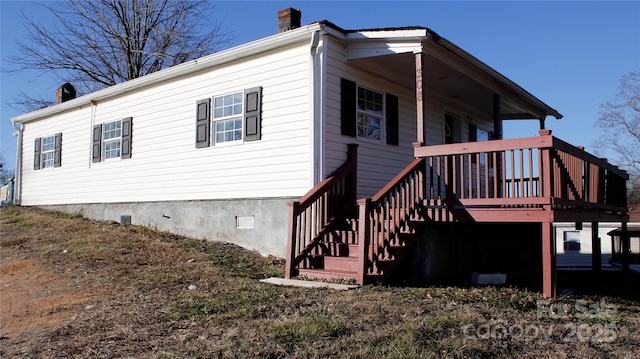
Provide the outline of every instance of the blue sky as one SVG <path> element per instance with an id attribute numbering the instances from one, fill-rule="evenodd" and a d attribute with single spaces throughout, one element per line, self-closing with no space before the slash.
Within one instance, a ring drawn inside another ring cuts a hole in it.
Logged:
<path id="1" fill-rule="evenodd" d="M 509 78 L 564 115 L 563 120 L 548 119 L 546 124 L 556 136 L 574 145 L 585 145 L 588 151 L 600 132 L 593 125 L 598 116 L 599 105 L 614 98 L 621 75 L 640 68 L 640 1 L 563 1 L 358 1 L 218 1 L 216 13 L 211 14 L 224 24 L 224 28 L 235 35 L 233 46 L 277 33 L 277 10 L 290 7 L 302 10 L 302 23 L 307 24 L 319 20 L 328 20 L 345 29 L 412 26 L 428 27 Z M 12 135 L 11 118 L 22 113 L 5 105 L 21 90 L 35 94 L 52 97 L 59 84 L 48 75 L 29 72 L 11 73 L 2 72 L 0 80 L 1 85 L 0 96 L 1 151 L 10 168 L 15 164 L 15 139 Z M 15 41 L 25 37 L 24 21 L 17 15 L 23 10 L 45 24 L 50 17 L 31 2 L 0 0 L 0 54 L 3 69 L 7 67 L 6 57 L 17 53 Z M 505 122 L 505 137 L 533 136 L 537 134 L 537 121 L 516 122 Z"/>

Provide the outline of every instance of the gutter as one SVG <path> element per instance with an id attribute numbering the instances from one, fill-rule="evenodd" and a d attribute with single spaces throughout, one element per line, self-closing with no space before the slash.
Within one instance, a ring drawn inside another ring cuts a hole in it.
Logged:
<path id="1" fill-rule="evenodd" d="M 20 205 L 21 199 L 21 185 L 22 156 L 22 149 L 23 137 L 24 125 L 12 121 L 12 125 L 15 131 L 11 134 L 17 137 L 16 146 L 16 159 L 14 173 L 15 176 L 14 181 L 13 195 L 12 202 L 15 205 Z"/>
<path id="2" fill-rule="evenodd" d="M 321 153 L 323 136 L 322 135 L 322 122 L 319 114 L 322 100 L 321 92 L 318 88 L 322 80 L 319 74 L 320 67 L 318 63 L 319 52 L 320 30 L 316 30 L 311 36 L 310 51 L 311 68 L 310 71 L 310 87 L 311 141 L 311 160 L 312 168 L 310 186 L 313 187 L 321 181 L 323 162 L 323 157 Z"/>
<path id="3" fill-rule="evenodd" d="M 309 25 L 244 44 L 175 66 L 138 78 L 121 83 L 50 107 L 24 114 L 11 119 L 12 123 L 25 123 L 55 114 L 89 105 L 94 101 L 101 101 L 148 86 L 223 64 L 295 43 L 310 37 L 317 31 L 324 27 L 320 24 L 315 23 Z"/>

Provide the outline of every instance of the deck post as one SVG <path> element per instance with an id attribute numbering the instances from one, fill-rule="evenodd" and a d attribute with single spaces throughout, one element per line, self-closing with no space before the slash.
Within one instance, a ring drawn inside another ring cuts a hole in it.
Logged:
<path id="1" fill-rule="evenodd" d="M 370 225 L 368 219 L 369 210 L 371 206 L 371 199 L 367 198 L 357 200 L 359 213 L 358 218 L 358 262 L 357 283 L 361 285 L 365 284 L 365 280 L 367 272 L 368 253 L 370 230 Z"/>
<path id="2" fill-rule="evenodd" d="M 425 55 L 421 52 L 415 54 L 416 82 L 415 86 L 416 88 L 416 102 L 417 110 L 416 114 L 417 118 L 416 137 L 416 141 L 421 144 L 425 144 L 424 125 L 427 111 L 426 106 L 426 101 L 424 101 L 423 74 L 423 70 L 424 60 Z"/>
<path id="3" fill-rule="evenodd" d="M 542 232 L 542 248 L 543 282 L 543 294 L 545 298 L 549 298 L 556 299 L 556 256 L 555 235 L 553 227 L 550 221 L 541 222 Z"/>
<path id="4" fill-rule="evenodd" d="M 622 265 L 622 269 L 623 273 L 628 274 L 630 270 L 630 240 L 627 226 L 627 222 L 623 220 L 621 224 L 621 231 L 622 231 L 621 235 Z"/>
<path id="5" fill-rule="evenodd" d="M 297 230 L 296 223 L 296 217 L 300 203 L 301 202 L 294 201 L 290 201 L 287 203 L 288 207 L 288 227 L 287 254 L 285 266 L 285 278 L 289 279 L 296 275 L 294 266 L 293 265 L 294 260 L 297 254 L 296 251 L 297 247 L 295 242 L 297 237 L 296 234 Z"/>
<path id="6" fill-rule="evenodd" d="M 600 287 L 601 283 L 602 262 L 601 251 L 601 240 L 599 236 L 599 222 L 592 222 L 591 230 L 592 238 L 592 263 L 593 277 L 597 287 Z"/>

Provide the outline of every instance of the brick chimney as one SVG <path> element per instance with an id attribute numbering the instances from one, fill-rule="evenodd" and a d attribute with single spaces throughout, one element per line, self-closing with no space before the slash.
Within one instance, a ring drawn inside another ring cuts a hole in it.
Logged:
<path id="1" fill-rule="evenodd" d="M 297 28 L 301 27 L 301 11 L 296 9 L 291 8 L 287 8 L 278 11 L 278 32 L 280 33 L 291 30 Z"/>
<path id="2" fill-rule="evenodd" d="M 56 90 L 55 99 L 56 104 L 62 103 L 75 98 L 76 96 L 76 91 L 74 87 L 69 83 L 65 83 L 60 87 Z"/>

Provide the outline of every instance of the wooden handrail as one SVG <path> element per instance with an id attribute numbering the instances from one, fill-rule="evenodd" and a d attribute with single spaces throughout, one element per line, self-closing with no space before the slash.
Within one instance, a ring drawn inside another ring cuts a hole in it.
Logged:
<path id="1" fill-rule="evenodd" d="M 319 244 L 324 239 L 329 237 L 330 232 L 334 230 L 350 209 L 356 207 L 357 161 L 357 144 L 348 144 L 347 161 L 330 176 L 316 185 L 298 201 L 292 201 L 288 203 L 289 209 L 289 223 L 285 277 L 290 278 L 295 275 L 295 271 L 300 264 Z"/>

